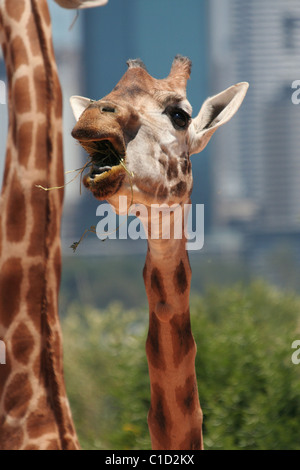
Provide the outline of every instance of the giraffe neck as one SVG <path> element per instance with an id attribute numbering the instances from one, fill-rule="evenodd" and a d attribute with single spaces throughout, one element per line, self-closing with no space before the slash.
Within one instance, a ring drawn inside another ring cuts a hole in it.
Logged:
<path id="1" fill-rule="evenodd" d="M 63 193 L 58 191 L 43 191 L 35 186 L 40 185 L 47 187 L 63 185 L 61 90 L 57 74 L 51 38 L 51 24 L 46 0 L 0 0 L 0 32 L 7 72 L 9 91 L 9 125 L 4 178 L 0 202 L 0 337 L 6 345 L 6 365 L 0 365 L 0 449 L 64 449 L 79 448 L 66 395 L 63 375 L 61 334 L 57 304 L 61 265 L 60 226 Z"/>
<path id="2" fill-rule="evenodd" d="M 182 239 L 154 240 L 148 237 L 148 250 L 143 274 L 149 305 L 149 328 L 146 346 L 151 388 L 151 404 L 148 417 L 148 422 L 153 449 L 175 450 L 202 449 L 202 414 L 198 397 L 195 369 L 195 361 L 196 347 L 191 331 L 189 305 L 189 299 L 191 272 L 188 256 L 185 245 L 187 240 L 182 232 Z M 174 216 L 170 234 L 173 233 Z"/>

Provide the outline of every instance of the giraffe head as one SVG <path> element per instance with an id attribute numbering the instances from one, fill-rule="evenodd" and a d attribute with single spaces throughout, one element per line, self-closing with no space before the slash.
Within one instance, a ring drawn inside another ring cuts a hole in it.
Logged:
<path id="1" fill-rule="evenodd" d="M 149 75 L 141 60 L 128 60 L 128 69 L 114 89 L 105 97 L 98 101 L 76 96 L 71 98 L 71 103 L 77 123 L 72 132 L 73 137 L 89 152 L 92 163 L 90 173 L 84 177 L 84 185 L 100 200 L 106 199 L 115 207 L 118 195 L 127 195 L 130 201 L 132 193 L 134 202 L 148 206 L 154 203 L 176 204 L 188 200 L 192 189 L 192 178 L 190 156 L 204 149 L 216 129 L 225 123 L 235 114 L 243 100 L 248 88 L 248 83 L 244 82 L 233 86 L 205 101 L 197 117 L 192 119 L 192 108 L 186 97 L 186 86 L 191 72 L 191 62 L 187 57 L 175 56 L 168 78 L 158 80 Z"/>

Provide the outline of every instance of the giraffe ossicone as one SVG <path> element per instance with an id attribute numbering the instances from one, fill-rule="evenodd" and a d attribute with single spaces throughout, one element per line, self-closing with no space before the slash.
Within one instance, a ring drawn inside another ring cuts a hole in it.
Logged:
<path id="1" fill-rule="evenodd" d="M 71 97 L 71 103 L 77 122 L 71 134 L 90 155 L 89 172 L 83 179 L 85 186 L 100 200 L 106 199 L 118 213 L 119 198 L 127 196 L 129 210 L 132 203 L 149 207 L 154 204 L 178 205 L 180 211 L 172 211 L 170 219 L 170 229 L 172 234 L 179 220 L 184 220 L 184 207 L 189 204 L 193 183 L 190 156 L 203 150 L 214 132 L 234 115 L 243 101 L 248 88 L 248 82 L 239 83 L 208 99 L 203 104 L 197 117 L 192 120 L 192 108 L 186 97 L 186 86 L 191 72 L 191 62 L 187 57 L 175 56 L 168 78 L 158 80 L 150 76 L 141 60 L 128 60 L 128 69 L 111 93 L 99 101 L 81 97 Z M 149 306 L 149 329 L 146 344 L 146 351 L 150 377 L 151 401 L 148 419 L 152 448 L 159 450 L 203 450 L 202 427 L 202 412 L 198 396 L 195 368 L 196 345 L 191 331 L 189 307 L 191 272 L 186 246 L 186 234 L 181 221 L 182 236 L 164 238 L 163 217 L 156 216 L 159 224 L 159 236 L 151 237 L 152 215 L 143 216 L 142 211 L 136 214 L 148 229 L 148 247 L 143 275 Z"/>

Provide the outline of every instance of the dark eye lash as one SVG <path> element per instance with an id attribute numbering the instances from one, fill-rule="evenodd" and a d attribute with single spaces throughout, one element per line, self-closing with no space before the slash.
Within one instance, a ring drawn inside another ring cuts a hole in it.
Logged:
<path id="1" fill-rule="evenodd" d="M 177 106 L 169 106 L 166 110 L 167 114 L 169 114 L 173 113 L 173 114 L 177 112 L 183 113 L 188 119 L 191 119 L 191 117 L 188 112 L 187 112 L 183 109 Z"/>

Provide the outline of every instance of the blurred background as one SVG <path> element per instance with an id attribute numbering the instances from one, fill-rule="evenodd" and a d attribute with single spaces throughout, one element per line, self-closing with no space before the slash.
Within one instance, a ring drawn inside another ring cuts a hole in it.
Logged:
<path id="1" fill-rule="evenodd" d="M 128 58 L 141 58 L 152 76 L 162 78 L 168 75 L 174 55 L 179 54 L 189 56 L 193 63 L 191 79 L 188 84 L 188 96 L 196 116 L 205 98 L 241 81 L 249 81 L 250 87 L 242 107 L 231 121 L 216 132 L 208 146 L 201 154 L 192 157 L 194 184 L 192 203 L 205 204 L 205 240 L 203 250 L 189 252 L 193 272 L 191 297 L 193 329 L 198 346 L 197 366 L 200 400 L 204 409 L 205 448 L 300 449 L 300 367 L 291 362 L 291 342 L 299 336 L 300 246 L 300 107 L 292 103 L 292 82 L 300 78 L 300 4 L 298 0 L 154 0 L 112 0 L 104 7 L 81 12 L 72 28 L 75 12 L 63 10 L 49 0 L 55 49 L 64 98 L 64 154 L 66 171 L 81 167 L 86 158 L 70 135 L 74 122 L 69 103 L 70 95 L 83 95 L 96 100 L 110 92 L 125 71 Z M 88 233 L 74 254 L 70 246 L 91 226 L 97 224 L 96 209 L 99 203 L 83 189 L 81 193 L 78 179 L 66 187 L 62 229 L 63 269 L 60 306 L 65 338 L 65 357 L 67 384 L 77 427 L 83 448 L 150 448 L 146 417 L 149 404 L 149 388 L 144 344 L 147 330 L 147 304 L 142 277 L 146 246 L 143 241 L 118 240 L 99 241 L 95 235 Z M 0 104 L 0 182 L 4 167 L 7 115 L 5 104 Z M 0 61 L 0 79 L 5 81 L 4 64 Z"/>

